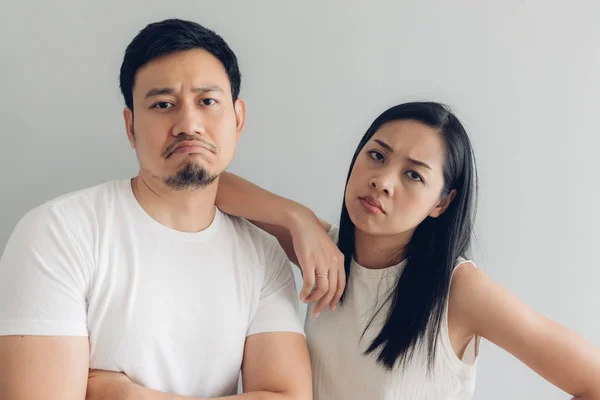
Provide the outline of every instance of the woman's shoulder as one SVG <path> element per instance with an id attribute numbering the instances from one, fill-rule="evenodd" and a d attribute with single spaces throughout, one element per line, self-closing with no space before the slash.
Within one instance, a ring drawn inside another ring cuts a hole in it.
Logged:
<path id="1" fill-rule="evenodd" d="M 451 293 L 464 292 L 468 292 L 478 287 L 486 281 L 490 279 L 480 270 L 472 260 L 466 259 L 461 257 L 457 261 L 452 273 L 451 286 Z"/>
<path id="2" fill-rule="evenodd" d="M 455 264 L 454 271 L 456 271 L 460 268 L 459 267 L 465 266 L 469 266 L 466 268 L 477 268 L 476 264 L 470 259 L 462 257 L 458 257 L 458 258 Z"/>
<path id="3" fill-rule="evenodd" d="M 449 307 L 463 317 L 462 319 L 469 319 L 486 300 L 490 291 L 494 286 L 494 282 L 479 268 L 470 260 L 463 260 L 458 262 L 453 272 L 450 288 L 449 299 Z"/>

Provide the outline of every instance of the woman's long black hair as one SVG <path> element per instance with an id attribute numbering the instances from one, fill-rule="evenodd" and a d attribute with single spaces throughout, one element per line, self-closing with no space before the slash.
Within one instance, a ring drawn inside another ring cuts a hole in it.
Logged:
<path id="1" fill-rule="evenodd" d="M 382 113 L 371 125 L 359 143 L 352 160 L 347 179 L 347 184 L 359 153 L 380 127 L 386 123 L 398 120 L 415 120 L 437 130 L 444 139 L 446 146 L 444 166 L 444 186 L 441 196 L 446 196 L 454 189 L 456 194 L 446 211 L 436 219 L 428 217 L 416 229 L 406 249 L 406 264 L 390 297 L 390 307 L 386 322 L 366 351 L 366 355 L 378 351 L 378 361 L 390 370 L 397 364 L 403 365 L 412 357 L 415 347 L 422 343 L 427 345 L 429 370 L 433 365 L 436 349 L 436 344 L 444 314 L 452 273 L 459 257 L 465 257 L 470 248 L 476 205 L 476 169 L 472 147 L 466 131 L 455 115 L 444 105 L 431 102 L 412 102 L 395 106 Z M 341 214 L 338 247 L 344 255 L 346 276 L 350 281 L 350 267 L 355 249 L 354 227 L 344 201 Z"/>

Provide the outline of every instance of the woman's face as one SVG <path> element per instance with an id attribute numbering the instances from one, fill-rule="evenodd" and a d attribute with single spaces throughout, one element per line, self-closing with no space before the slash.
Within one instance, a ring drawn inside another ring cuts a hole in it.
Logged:
<path id="1" fill-rule="evenodd" d="M 397 235 L 413 231 L 427 216 L 438 217 L 445 210 L 452 199 L 453 193 L 443 199 L 441 197 L 444 184 L 443 171 L 445 155 L 445 143 L 438 131 L 420 122 L 412 120 L 397 120 L 382 125 L 360 152 L 353 167 L 346 189 L 345 202 L 350 217 L 356 228 L 367 234 L 374 235 Z"/>

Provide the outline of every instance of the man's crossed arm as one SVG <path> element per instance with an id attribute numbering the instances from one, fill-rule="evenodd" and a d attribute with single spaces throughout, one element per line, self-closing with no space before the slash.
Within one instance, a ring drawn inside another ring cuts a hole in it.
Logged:
<path id="1" fill-rule="evenodd" d="M 0 398 L 4 400 L 28 400 L 32 399 L 59 400 L 197 400 L 201 398 L 185 397 L 157 391 L 140 386 L 130 381 L 124 374 L 100 371 L 89 372 L 89 343 L 87 338 L 83 337 L 5 336 L 0 339 Z M 252 335 L 246 339 L 242 371 L 244 394 L 222 398 L 234 400 L 312 400 L 312 390 L 310 362 L 305 339 L 301 334 L 288 332 L 272 332 Z"/>

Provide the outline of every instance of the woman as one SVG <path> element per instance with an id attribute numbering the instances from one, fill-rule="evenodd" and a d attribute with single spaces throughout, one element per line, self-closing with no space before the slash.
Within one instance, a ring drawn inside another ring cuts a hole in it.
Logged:
<path id="1" fill-rule="evenodd" d="M 339 228 L 319 220 L 305 207 L 270 193 L 232 174 L 224 174 L 219 182 L 218 207 L 226 213 L 247 218 L 277 238 L 292 261 L 301 267 L 305 283 L 300 297 L 310 304 L 306 322 L 306 331 L 313 369 L 314 396 L 316 400 L 361 399 L 470 399 L 473 395 L 479 336 L 507 350 L 549 381 L 580 399 L 600 399 L 600 352 L 592 345 L 568 330 L 538 314 L 485 276 L 466 256 L 470 245 L 475 207 L 476 172 L 471 144 L 461 122 L 445 107 L 436 103 L 409 103 L 390 108 L 375 120 L 360 142 L 352 160 L 347 180 Z"/>

